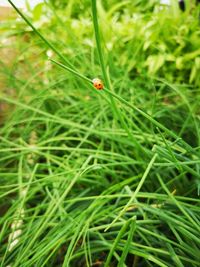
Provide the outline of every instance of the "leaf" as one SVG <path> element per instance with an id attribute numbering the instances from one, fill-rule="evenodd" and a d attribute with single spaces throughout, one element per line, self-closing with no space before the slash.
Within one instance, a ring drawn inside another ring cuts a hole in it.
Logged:
<path id="1" fill-rule="evenodd" d="M 161 68 L 165 61 L 165 56 L 161 54 L 157 55 L 152 55 L 147 58 L 147 60 L 146 65 L 148 66 L 148 70 L 149 74 L 153 74 L 155 73 Z"/>
<path id="2" fill-rule="evenodd" d="M 33 10 L 33 19 L 36 21 L 41 19 L 43 9 L 44 5 L 43 3 L 40 3 L 36 5 Z"/>

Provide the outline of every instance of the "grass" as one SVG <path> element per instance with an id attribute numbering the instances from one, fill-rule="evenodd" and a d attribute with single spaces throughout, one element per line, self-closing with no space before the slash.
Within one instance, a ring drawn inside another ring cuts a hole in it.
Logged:
<path id="1" fill-rule="evenodd" d="M 114 1 L 106 7 L 99 1 L 83 2 L 77 11 L 76 1 L 69 1 L 64 10 L 56 9 L 47 2 L 46 5 L 58 21 L 52 21 L 38 29 L 29 17 L 12 5 L 30 27 L 21 33 L 26 24 L 20 21 L 15 30 L 16 46 L 21 50 L 12 67 L 8 67 L 1 61 L 1 72 L 6 79 L 5 91 L 1 93 L 1 103 L 7 105 L 9 112 L 5 113 L 0 131 L 0 164 L 1 168 L 0 203 L 1 211 L 0 226 L 0 266 L 107 266 L 199 266 L 200 230 L 200 202 L 198 194 L 200 172 L 199 145 L 199 97 L 198 78 L 193 77 L 192 84 L 184 74 L 185 69 L 180 72 L 174 69 L 182 82 L 178 82 L 174 76 L 168 78 L 172 66 L 163 65 L 164 69 L 168 67 L 168 72 L 156 71 L 151 75 L 146 68 L 139 72 L 144 55 L 139 53 L 142 45 L 147 45 L 144 36 L 132 38 L 128 35 L 129 28 L 124 28 L 126 35 L 126 49 L 120 51 L 124 36 L 116 33 L 119 28 L 124 26 L 123 15 L 116 20 L 116 14 L 134 10 L 137 15 L 145 8 L 144 22 L 150 22 L 154 15 L 151 4 L 137 6 L 129 2 L 119 3 Z M 91 81 L 95 77 L 101 77 L 106 87 L 101 92 L 93 88 Z M 162 11 L 160 17 L 171 27 L 174 18 L 169 19 L 167 11 Z M 109 49 L 106 37 L 109 33 L 115 35 L 115 39 L 110 38 L 113 49 Z M 163 21 L 159 28 L 169 37 L 168 29 Z M 185 14 L 177 13 L 176 19 L 181 22 Z M 78 32 L 71 30 L 72 25 L 79 25 Z M 79 23 L 84 20 L 88 33 Z M 196 26 L 193 26 L 193 39 L 196 33 Z M 135 60 L 138 65 L 138 69 L 133 68 Z M 107 27 L 112 28 L 111 33 L 107 32 Z M 92 45 L 86 47 L 84 41 Z M 22 38 L 26 35 L 28 42 Z"/>

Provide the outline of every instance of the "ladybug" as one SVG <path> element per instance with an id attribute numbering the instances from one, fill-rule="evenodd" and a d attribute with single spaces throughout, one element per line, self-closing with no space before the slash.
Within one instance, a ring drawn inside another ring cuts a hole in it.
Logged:
<path id="1" fill-rule="evenodd" d="M 93 86 L 98 90 L 102 90 L 104 87 L 103 83 L 99 78 L 95 78 L 91 81 L 93 82 Z"/>

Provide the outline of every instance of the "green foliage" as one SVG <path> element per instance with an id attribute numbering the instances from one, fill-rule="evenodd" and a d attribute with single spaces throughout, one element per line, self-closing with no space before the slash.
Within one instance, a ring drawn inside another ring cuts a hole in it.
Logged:
<path id="1" fill-rule="evenodd" d="M 185 13 L 181 12 L 176 4 L 161 9 L 158 1 L 90 1 L 48 1 L 24 12 L 17 10 L 24 20 L 18 20 L 11 29 L 12 19 L 1 25 L 1 49 L 16 49 L 16 56 L 11 65 L 7 65 L 2 57 L 0 63 L 0 73 L 5 79 L 0 97 L 0 106 L 6 105 L 9 112 L 4 113 L 0 131 L 0 177 L 1 181 L 0 190 L 0 266 L 26 267 L 33 266 L 74 266 L 78 267 L 105 266 L 151 266 L 171 267 L 176 266 L 199 266 L 200 232 L 199 194 L 200 182 L 200 157 L 199 110 L 200 106 L 199 81 L 199 40 L 198 11 L 188 4 Z M 95 77 L 101 77 L 105 85 L 104 91 L 97 91 L 90 81 Z M 15 42 L 10 41 L 14 36 Z"/>
<path id="2" fill-rule="evenodd" d="M 166 79 L 172 82 L 189 83 L 197 85 L 200 83 L 198 74 L 200 66 L 200 44 L 199 31 L 198 8 L 194 9 L 189 9 L 184 12 L 178 9 L 178 6 L 166 7 L 162 7 L 153 1 L 145 4 L 139 2 L 134 4 L 130 1 L 117 2 L 112 4 L 106 2 L 97 1 L 99 20 L 102 26 L 102 34 L 104 41 L 105 52 L 108 55 L 107 62 L 112 70 L 112 65 L 110 64 L 109 55 L 113 57 L 112 63 L 118 68 L 128 68 L 128 72 L 135 72 L 137 76 L 146 72 L 150 75 L 155 75 Z M 90 11 L 90 6 L 87 1 L 81 2 L 78 10 L 75 1 L 70 1 L 62 10 L 56 11 L 61 19 L 68 27 L 67 32 L 62 29 L 58 23 L 58 30 L 62 36 L 63 42 L 70 45 L 76 39 L 82 46 L 87 54 L 94 45 L 93 39 L 91 18 Z M 33 20 L 36 16 L 35 14 L 39 7 L 35 7 L 33 14 Z M 51 27 L 54 20 L 54 13 L 52 13 L 52 20 L 49 21 Z M 73 37 L 70 35 L 73 31 Z"/>

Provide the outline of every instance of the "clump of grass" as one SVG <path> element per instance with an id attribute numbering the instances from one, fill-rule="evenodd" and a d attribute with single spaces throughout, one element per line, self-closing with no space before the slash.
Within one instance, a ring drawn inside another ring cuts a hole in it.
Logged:
<path id="1" fill-rule="evenodd" d="M 186 84 L 176 84 L 159 77 L 150 78 L 147 72 L 132 79 L 128 66 L 123 71 L 114 64 L 112 70 L 107 67 L 115 51 L 109 52 L 105 50 L 103 38 L 101 32 L 102 25 L 99 21 L 101 11 L 95 0 L 88 5 L 91 11 L 91 28 L 95 37 L 95 48 L 81 54 L 81 45 L 74 40 L 74 55 L 70 58 L 59 50 L 59 44 L 52 44 L 20 11 L 16 9 L 33 30 L 33 39 L 39 37 L 33 47 L 38 47 L 38 40 L 42 40 L 44 47 L 40 44 L 43 53 L 37 60 L 40 70 L 36 70 L 26 81 L 23 76 L 5 67 L 4 71 L 10 79 L 7 85 L 15 88 L 15 97 L 1 95 L 1 100 L 9 104 L 12 108 L 1 129 L 1 160 L 1 184 L 0 188 L 1 198 L 1 230 L 0 234 L 1 246 L 1 266 L 167 266 L 199 266 L 199 242 L 200 223 L 198 190 L 199 180 L 199 133 L 198 102 L 193 102 L 194 94 L 198 99 L 198 90 Z M 95 90 L 90 82 L 94 75 L 102 77 L 105 83 L 105 89 L 101 91 Z M 47 69 L 47 49 L 53 50 L 53 57 Z M 131 49 L 127 49 L 127 62 L 132 54 Z M 20 59 L 17 58 L 15 67 L 19 69 Z M 24 41 L 23 52 L 28 50 Z M 65 28 L 60 21 L 60 27 Z M 116 8 L 114 1 L 112 8 Z"/>

